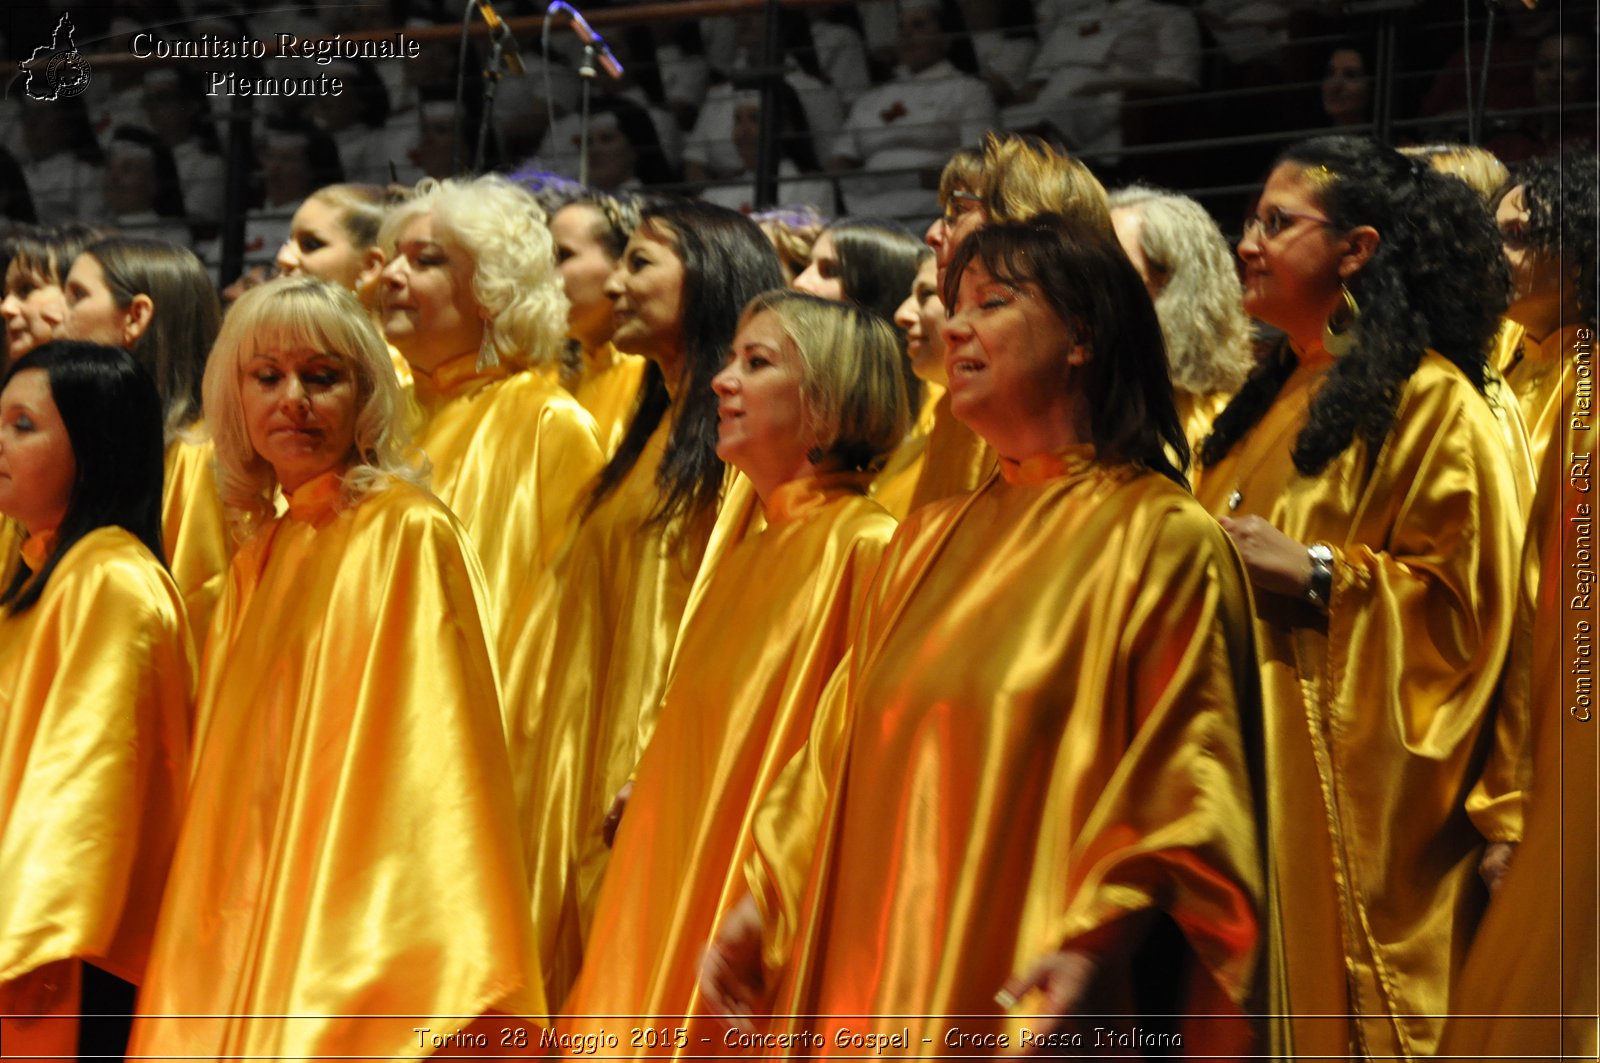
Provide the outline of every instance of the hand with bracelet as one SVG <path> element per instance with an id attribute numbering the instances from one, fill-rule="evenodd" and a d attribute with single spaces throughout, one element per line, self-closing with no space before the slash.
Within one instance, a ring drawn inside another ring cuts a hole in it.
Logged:
<path id="1" fill-rule="evenodd" d="M 1240 555 L 1252 584 L 1259 590 L 1303 600 L 1326 612 L 1332 591 L 1334 554 L 1327 543 L 1303 544 L 1282 532 L 1260 516 L 1251 515 L 1238 518 L 1223 516 L 1218 521 L 1229 535 Z"/>

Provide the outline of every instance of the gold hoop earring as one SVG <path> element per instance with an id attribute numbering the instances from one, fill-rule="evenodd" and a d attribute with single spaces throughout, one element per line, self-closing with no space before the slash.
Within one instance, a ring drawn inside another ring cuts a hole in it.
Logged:
<path id="1" fill-rule="evenodd" d="M 1340 291 L 1343 304 L 1332 313 L 1325 324 L 1323 335 L 1323 345 L 1329 354 L 1336 358 L 1343 358 L 1353 349 L 1357 340 L 1361 314 L 1359 306 L 1348 288 L 1341 282 Z"/>

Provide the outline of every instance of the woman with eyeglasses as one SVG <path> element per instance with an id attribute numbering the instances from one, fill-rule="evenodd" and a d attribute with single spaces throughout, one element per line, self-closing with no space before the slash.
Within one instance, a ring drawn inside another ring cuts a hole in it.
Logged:
<path id="1" fill-rule="evenodd" d="M 1450 1003 L 1449 989 L 1487 896 L 1478 867 L 1521 833 L 1516 808 L 1476 790 L 1496 724 L 1496 689 L 1511 634 L 1524 522 L 1512 463 L 1483 389 L 1489 352 L 1506 298 L 1506 271 L 1489 218 L 1468 186 L 1364 138 L 1324 137 L 1297 144 L 1273 168 L 1240 243 L 1247 312 L 1285 332 L 1286 343 L 1253 373 L 1218 420 L 1203 449 L 1199 498 L 1231 534 L 1254 587 L 1264 707 L 1268 824 L 1275 880 L 1279 1010 L 1291 1015 L 1292 1051 L 1304 1055 L 1406 1057 L 1432 1053 Z"/>

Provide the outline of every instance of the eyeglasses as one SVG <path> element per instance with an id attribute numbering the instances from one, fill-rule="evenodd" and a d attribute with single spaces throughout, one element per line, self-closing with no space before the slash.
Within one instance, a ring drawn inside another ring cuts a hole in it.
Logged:
<path id="1" fill-rule="evenodd" d="M 976 210 L 981 209 L 982 199 L 977 195 L 963 191 L 952 191 L 943 211 L 942 218 L 945 225 L 950 228 L 954 227 L 962 216 Z"/>
<path id="2" fill-rule="evenodd" d="M 1247 216 L 1243 223 L 1242 238 L 1247 239 L 1257 235 L 1270 239 L 1275 238 L 1299 220 L 1310 221 L 1322 226 L 1331 226 L 1335 224 L 1329 219 L 1314 215 L 1286 210 L 1282 208 L 1273 208 L 1264 218 L 1256 215 Z"/>

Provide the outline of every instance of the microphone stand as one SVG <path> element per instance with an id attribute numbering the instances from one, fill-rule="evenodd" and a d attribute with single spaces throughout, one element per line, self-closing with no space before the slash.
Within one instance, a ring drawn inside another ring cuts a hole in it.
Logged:
<path id="1" fill-rule="evenodd" d="M 498 85 L 502 77 L 505 48 L 504 34 L 492 33 L 490 62 L 484 71 L 483 102 L 474 161 L 474 173 L 482 173 L 484 169 Z"/>
<path id="2" fill-rule="evenodd" d="M 590 163 L 588 153 L 590 137 L 591 95 L 594 82 L 597 76 L 595 64 L 596 48 L 593 42 L 586 41 L 584 47 L 584 58 L 578 69 L 581 88 L 579 160 L 579 183 L 586 186 L 589 182 L 589 171 Z"/>

